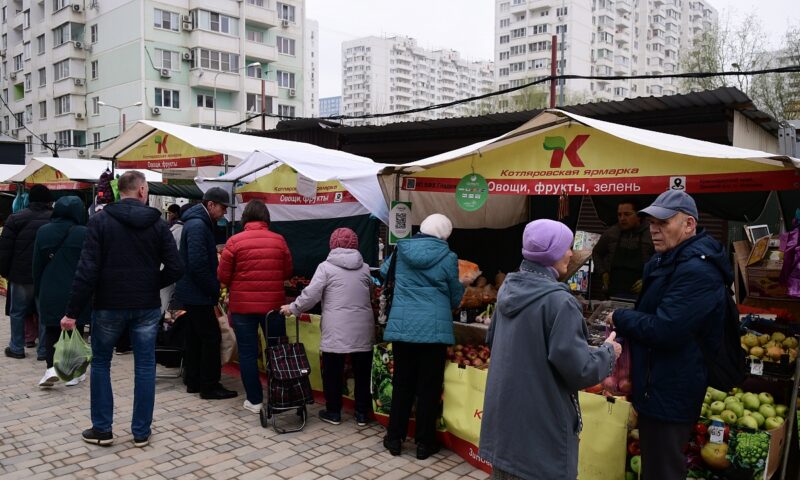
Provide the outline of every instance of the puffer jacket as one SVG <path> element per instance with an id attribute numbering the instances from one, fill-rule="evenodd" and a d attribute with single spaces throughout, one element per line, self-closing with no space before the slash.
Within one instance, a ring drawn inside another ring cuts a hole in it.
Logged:
<path id="1" fill-rule="evenodd" d="M 707 385 L 707 368 L 699 342 L 704 342 L 706 352 L 718 351 L 721 342 L 728 288 L 734 279 L 728 258 L 721 244 L 705 232 L 701 230 L 697 235 L 686 240 L 668 252 L 655 255 L 645 267 L 643 279 L 643 292 L 634 310 L 615 310 L 613 319 L 618 335 L 631 345 L 633 403 L 639 414 L 669 423 L 694 423 L 699 416 Z"/>
<path id="2" fill-rule="evenodd" d="M 318 266 L 310 283 L 290 306 L 293 313 L 297 315 L 308 310 L 321 301 L 322 302 L 321 337 L 320 350 L 329 353 L 343 353 L 371 351 L 374 343 L 374 318 L 370 295 L 372 282 L 369 267 L 363 260 L 361 253 L 356 249 L 334 248 L 329 254 L 326 260 Z"/>
<path id="3" fill-rule="evenodd" d="M 228 286 L 230 295 L 229 312 L 241 314 L 265 314 L 273 310 L 278 310 L 285 302 L 284 281 L 292 276 L 292 257 L 285 240 L 282 236 L 269 230 L 267 223 L 254 221 L 245 224 L 244 231 L 231 237 L 227 242 L 221 256 L 217 272 L 217 277 L 220 283 Z"/>
<path id="4" fill-rule="evenodd" d="M 383 340 L 416 343 L 454 344 L 452 310 L 459 306 L 464 293 L 464 287 L 459 283 L 457 255 L 449 249 L 447 242 L 431 236 L 417 234 L 414 238 L 399 241 L 397 247 L 397 261 L 395 269 L 395 285 L 392 304 Z M 382 274 L 385 279 L 393 257 L 390 256 L 382 267 Z"/>
<path id="5" fill-rule="evenodd" d="M 38 229 L 49 222 L 53 211 L 49 203 L 33 202 L 29 207 L 11 215 L 6 221 L 0 237 L 0 275 L 12 283 L 25 284 L 33 284 L 32 265 L 34 243 Z"/>
<path id="6" fill-rule="evenodd" d="M 177 283 L 175 293 L 176 300 L 182 305 L 205 306 L 218 304 L 220 287 L 216 273 L 218 265 L 216 246 L 211 219 L 205 207 L 201 204 L 197 204 L 187 210 L 182 217 L 184 224 L 178 248 L 179 254 L 185 267 L 185 274 Z"/>

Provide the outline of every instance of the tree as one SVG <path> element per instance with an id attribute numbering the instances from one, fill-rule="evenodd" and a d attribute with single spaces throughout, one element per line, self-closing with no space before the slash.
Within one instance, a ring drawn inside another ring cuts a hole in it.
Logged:
<path id="1" fill-rule="evenodd" d="M 794 72 L 792 73 L 772 73 L 755 77 L 753 81 L 752 96 L 760 108 L 779 120 L 800 119 L 800 73 Z M 800 27 L 788 31 L 785 36 L 784 46 L 776 55 L 772 55 L 769 66 L 776 67 L 796 66 L 800 65 Z"/>

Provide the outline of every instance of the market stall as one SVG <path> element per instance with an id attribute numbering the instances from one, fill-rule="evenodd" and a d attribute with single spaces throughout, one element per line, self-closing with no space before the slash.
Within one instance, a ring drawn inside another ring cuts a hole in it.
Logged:
<path id="1" fill-rule="evenodd" d="M 7 175 L 0 176 L 0 189 L 7 191 L 15 191 L 17 184 L 22 184 L 26 187 L 36 184 L 42 184 L 53 190 L 80 190 L 89 189 L 96 183 L 103 172 L 110 168 L 109 161 L 84 159 L 55 157 L 33 157 L 29 163 L 16 172 L 9 171 Z M 161 175 L 155 172 L 147 170 L 142 170 L 149 182 L 161 182 Z M 121 175 L 125 170 L 116 172 Z"/>

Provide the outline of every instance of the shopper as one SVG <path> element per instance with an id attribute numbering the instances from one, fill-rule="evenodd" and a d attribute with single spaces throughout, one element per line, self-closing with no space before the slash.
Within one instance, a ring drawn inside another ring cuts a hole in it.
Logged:
<path id="1" fill-rule="evenodd" d="M 166 313 L 166 311 L 177 304 L 174 299 L 175 287 L 175 283 L 162 289 L 160 293 L 161 299 L 161 311 L 162 315 Z M 180 207 L 177 220 L 170 227 L 170 231 L 177 245 L 179 246 L 183 228 L 183 222 L 181 219 L 182 215 L 193 205 L 186 203 Z"/>
<path id="2" fill-rule="evenodd" d="M 374 334 L 374 316 L 371 304 L 371 290 L 372 280 L 369 268 L 358 249 L 358 238 L 355 232 L 348 228 L 338 228 L 332 234 L 329 241 L 330 252 L 326 260 L 318 266 L 309 284 L 294 302 L 281 308 L 282 313 L 298 315 L 313 308 L 317 303 L 322 302 L 321 337 L 323 389 L 327 407 L 318 414 L 323 421 L 336 425 L 341 424 L 342 382 L 346 356 L 350 355 L 355 381 L 355 420 L 359 426 L 367 426 L 371 407 L 370 383 Z"/>
<path id="3" fill-rule="evenodd" d="M 7 220 L 0 236 L 0 274 L 8 280 L 9 313 L 11 338 L 4 354 L 10 358 L 21 359 L 25 357 L 25 323 L 27 318 L 35 313 L 35 302 L 32 269 L 33 247 L 38 229 L 49 222 L 52 211 L 52 199 L 50 191 L 46 186 L 38 184 L 31 187 L 28 197 L 30 206 L 11 215 Z M 40 343 L 36 359 L 45 360 L 45 352 L 42 344 L 43 330 L 39 336 Z"/>
<path id="4" fill-rule="evenodd" d="M 55 204 L 50 223 L 41 227 L 37 232 L 32 262 L 34 285 L 34 293 L 41 324 L 45 330 L 44 341 L 47 368 L 38 385 L 43 388 L 52 387 L 58 380 L 53 364 L 54 346 L 59 338 L 61 331 L 60 321 L 64 314 L 86 234 L 86 214 L 82 200 L 76 196 L 66 196 L 59 199 Z M 90 322 L 91 309 L 88 303 L 78 318 L 79 333 L 83 334 L 83 327 Z M 85 379 L 85 374 L 66 383 L 67 387 L 76 385 Z"/>
<path id="5" fill-rule="evenodd" d="M 83 440 L 91 444 L 108 445 L 113 442 L 112 423 L 114 406 L 110 375 L 112 349 L 123 331 L 130 332 L 134 357 L 134 400 L 131 427 L 134 446 L 143 447 L 149 443 L 155 396 L 155 343 L 160 312 L 159 289 L 180 279 L 182 268 L 174 241 L 159 210 L 147 206 L 148 186 L 143 173 L 133 170 L 123 174 L 117 182 L 121 200 L 110 204 L 90 218 L 83 248 L 61 327 L 65 329 L 73 329 L 79 316 L 93 300 L 91 339 L 92 355 L 90 378 L 92 427 L 82 433 Z"/>
<path id="6" fill-rule="evenodd" d="M 410 239 L 398 241 L 396 252 L 383 264 L 382 273 L 386 279 L 391 263 L 395 262 L 395 283 L 393 299 L 383 340 L 392 342 L 394 364 L 392 406 L 387 433 L 383 443 L 392 455 L 399 455 L 406 436 L 411 410 L 416 397 L 416 427 L 417 459 L 424 459 L 438 452 L 440 447 L 435 438 L 436 426 L 440 405 L 447 345 L 453 344 L 452 310 L 460 304 L 465 288 L 459 283 L 457 256 L 449 248 L 447 242 L 453 228 L 450 220 L 442 214 L 432 214 L 421 223 L 419 232 Z"/>
<path id="7" fill-rule="evenodd" d="M 488 374 L 481 427 L 480 456 L 493 465 L 493 478 L 503 479 L 516 478 L 532 479 L 577 478 L 578 438 L 582 425 L 577 390 L 597 384 L 610 374 L 621 350 L 613 332 L 603 346 L 597 348 L 587 345 L 587 332 L 580 305 L 565 284 L 558 281 L 558 277 L 566 274 L 572 251 L 573 234 L 563 223 L 543 219 L 528 223 L 523 234 L 522 261 L 519 272 L 508 274 L 498 295 L 496 312 L 490 328 L 487 340 L 493 352 Z"/>
<path id="8" fill-rule="evenodd" d="M 272 311 L 278 311 L 285 300 L 284 281 L 292 277 L 292 258 L 285 240 L 282 236 L 269 230 L 270 215 L 266 206 L 261 200 L 252 200 L 246 205 L 241 219 L 244 231 L 229 238 L 222 252 L 217 274 L 220 283 L 227 286 L 229 291 L 228 312 L 232 319 L 238 347 L 241 379 L 247 396 L 242 407 L 257 414 L 262 407 L 263 393 L 257 363 L 260 352 L 258 330 L 260 326 L 265 337 L 268 333 L 267 314 Z M 284 323 L 279 330 L 285 332 Z"/>
<path id="9" fill-rule="evenodd" d="M 707 370 L 703 351 L 716 352 L 721 344 L 728 292 L 733 277 L 727 255 L 721 244 L 697 227 L 698 212 L 694 199 L 683 191 L 670 190 L 662 194 L 641 213 L 650 216 L 650 230 L 657 255 L 645 266 L 642 295 L 634 310 L 616 310 L 607 320 L 632 346 L 632 362 L 633 403 L 638 413 L 643 478 L 685 479 L 687 472 L 683 450 L 700 413 L 707 386 Z"/>
<path id="10" fill-rule="evenodd" d="M 214 309 L 219 300 L 220 286 L 217 276 L 218 259 L 213 230 L 214 224 L 225 215 L 230 202 L 228 192 L 218 187 L 213 187 L 204 194 L 202 202 L 188 209 L 182 218 L 184 224 L 179 247 L 181 257 L 186 267 L 186 274 L 177 282 L 175 294 L 176 299 L 186 311 L 184 320 L 187 324 L 185 358 L 187 393 L 199 393 L 202 399 L 224 399 L 237 397 L 237 392 L 226 389 L 220 384 L 221 374 L 220 345 L 221 335 Z"/>
<path id="11" fill-rule="evenodd" d="M 181 207 L 176 204 L 171 204 L 167 209 L 167 221 L 169 226 L 171 227 L 180 220 L 180 213 Z"/>

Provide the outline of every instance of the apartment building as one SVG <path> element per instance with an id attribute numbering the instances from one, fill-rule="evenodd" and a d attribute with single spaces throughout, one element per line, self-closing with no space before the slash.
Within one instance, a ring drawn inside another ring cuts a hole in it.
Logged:
<path id="1" fill-rule="evenodd" d="M 319 105 L 319 118 L 326 118 L 332 116 L 337 116 L 341 114 L 341 104 L 342 96 L 336 96 L 334 97 L 330 97 L 320 98 Z"/>
<path id="2" fill-rule="evenodd" d="M 56 143 L 61 157 L 88 157 L 107 140 L 118 135 L 123 114 L 128 123 L 144 118 L 210 128 L 235 124 L 262 110 L 262 81 L 266 93 L 265 112 L 287 116 L 303 116 L 305 108 L 304 47 L 305 8 L 302 0 L 69 0 L 2 0 L 0 13 L 2 94 L 3 98 L 2 130 L 28 143 L 28 154 L 46 154 L 49 150 L 24 127 L 30 129 L 51 146 Z M 261 120 L 253 120 L 237 128 L 261 128 Z M 275 125 L 278 119 L 268 119 L 267 127 Z"/>
<path id="3" fill-rule="evenodd" d="M 446 49 L 431 50 L 420 47 L 414 38 L 403 36 L 381 37 L 371 36 L 342 43 L 342 90 L 341 111 L 342 115 L 360 115 L 401 111 L 443 103 L 491 92 L 494 87 L 494 74 L 493 63 L 489 61 L 472 61 L 462 58 L 457 51 Z M 459 105 L 443 110 L 421 112 L 401 117 L 393 117 L 389 120 L 370 120 L 370 123 L 384 123 L 388 121 L 404 121 L 433 119 L 451 116 L 468 116 L 487 112 L 489 108 L 488 102 L 474 102 Z"/>
<path id="4" fill-rule="evenodd" d="M 521 85 L 550 76 L 551 66 L 551 37 L 557 35 L 557 58 L 559 73 L 592 76 L 625 76 L 641 74 L 664 74 L 680 71 L 680 53 L 690 49 L 694 38 L 717 23 L 718 13 L 707 0 L 496 0 L 495 57 L 498 89 Z M 670 79 L 624 81 L 575 79 L 564 82 L 566 101 L 618 100 L 637 96 L 677 94 L 678 81 Z"/>
<path id="5" fill-rule="evenodd" d="M 304 58 L 303 73 L 304 82 L 303 93 L 304 103 L 303 116 L 318 118 L 319 110 L 319 60 L 318 56 L 319 48 L 319 25 L 316 20 L 306 19 L 304 31 Z"/>

